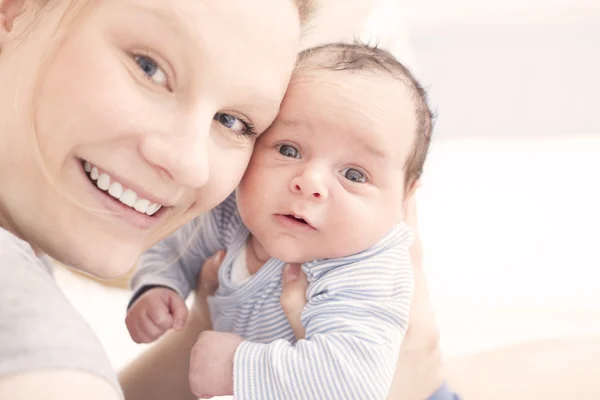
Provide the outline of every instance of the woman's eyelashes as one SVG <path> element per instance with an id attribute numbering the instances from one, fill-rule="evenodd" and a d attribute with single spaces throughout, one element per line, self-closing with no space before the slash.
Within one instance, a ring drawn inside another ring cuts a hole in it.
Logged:
<path id="1" fill-rule="evenodd" d="M 149 80 L 155 84 L 171 90 L 170 81 L 170 75 L 167 71 L 167 69 L 162 67 L 159 62 L 147 55 L 139 54 L 134 54 L 133 58 L 140 69 Z M 253 125 L 250 121 L 227 113 L 220 112 L 215 114 L 214 120 L 230 131 L 241 137 L 252 137 L 257 135 Z"/>
<path id="2" fill-rule="evenodd" d="M 257 136 L 253 126 L 251 122 L 232 115 L 231 114 L 219 112 L 215 114 L 214 119 L 216 121 L 229 130 L 242 137 L 250 137 Z"/>

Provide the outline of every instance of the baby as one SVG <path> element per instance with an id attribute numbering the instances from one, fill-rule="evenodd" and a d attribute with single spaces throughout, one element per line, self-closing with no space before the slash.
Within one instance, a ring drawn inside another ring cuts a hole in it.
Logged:
<path id="1" fill-rule="evenodd" d="M 237 400 L 254 399 L 385 399 L 391 383 L 401 342 L 406 331 L 413 288 L 413 273 L 409 255 L 412 234 L 403 222 L 403 200 L 410 196 L 421 173 L 431 138 L 432 117 L 423 89 L 405 67 L 383 50 L 362 45 L 334 43 L 302 52 L 277 120 L 257 141 L 247 171 L 236 192 L 208 214 L 187 225 L 143 255 L 139 269 L 132 281 L 134 292 L 126 323 L 135 342 L 152 342 L 170 328 L 182 328 L 187 314 L 184 300 L 192 290 L 204 261 L 221 248 L 227 251 L 219 272 L 219 289 L 209 300 L 214 331 L 200 338 L 203 351 L 192 355 L 191 387 L 199 397 L 233 393 Z M 280 305 L 282 270 L 286 263 L 300 263 L 308 279 L 307 304 L 301 317 L 307 338 L 297 341 Z"/>

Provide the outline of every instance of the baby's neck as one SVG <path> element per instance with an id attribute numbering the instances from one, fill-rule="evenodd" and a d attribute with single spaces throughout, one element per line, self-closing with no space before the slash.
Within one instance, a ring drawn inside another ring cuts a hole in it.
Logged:
<path id="1" fill-rule="evenodd" d="M 254 236 L 250 235 L 247 242 L 247 248 L 246 257 L 248 270 L 251 275 L 255 274 L 271 257 L 264 248 Z"/>

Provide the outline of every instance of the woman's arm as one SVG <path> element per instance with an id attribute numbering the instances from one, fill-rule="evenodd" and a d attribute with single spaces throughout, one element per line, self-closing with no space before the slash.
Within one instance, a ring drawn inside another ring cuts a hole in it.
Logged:
<path id="1" fill-rule="evenodd" d="M 444 371 L 442 363 L 442 355 L 439 346 L 439 333 L 429 296 L 427 284 L 421 260 L 413 257 L 415 280 L 415 286 L 412 305 L 410 311 L 410 323 L 401 347 L 391 388 L 387 400 L 406 399 L 427 399 L 444 382 Z"/>
<path id="2" fill-rule="evenodd" d="M 0 378 L 0 399 L 23 400 L 35 399 L 54 400 L 118 400 L 122 399 L 113 386 L 103 379 L 90 373 L 65 370 L 58 370 L 54 371 L 42 371 L 22 373 Z"/>

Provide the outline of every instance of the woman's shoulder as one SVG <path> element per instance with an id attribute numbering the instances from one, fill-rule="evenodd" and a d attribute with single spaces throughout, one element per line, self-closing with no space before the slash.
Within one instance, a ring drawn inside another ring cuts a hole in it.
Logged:
<path id="1" fill-rule="evenodd" d="M 93 331 L 70 303 L 54 280 L 48 265 L 37 257 L 30 246 L 7 231 L 0 229 L 0 377 L 16 373 L 40 370 L 73 370 L 92 373 L 105 379 L 118 388 L 116 374 Z"/>

